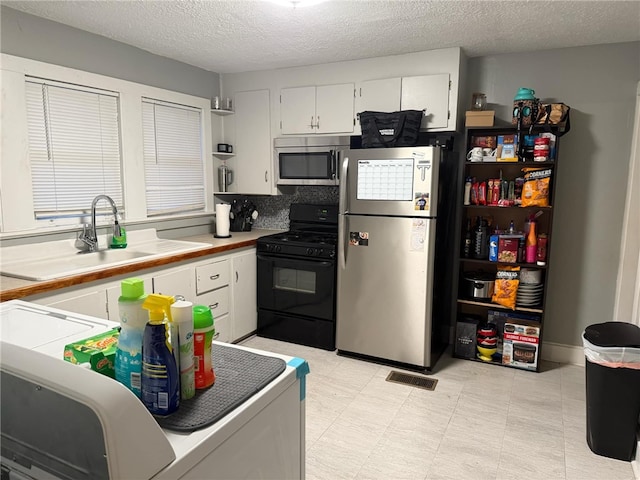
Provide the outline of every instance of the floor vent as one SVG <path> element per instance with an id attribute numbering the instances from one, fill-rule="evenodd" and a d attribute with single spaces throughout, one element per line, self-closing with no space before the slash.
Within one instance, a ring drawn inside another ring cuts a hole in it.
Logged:
<path id="1" fill-rule="evenodd" d="M 394 371 L 392 371 L 387 375 L 386 381 L 404 384 L 407 385 L 432 391 L 435 390 L 438 380 L 426 377 Z"/>

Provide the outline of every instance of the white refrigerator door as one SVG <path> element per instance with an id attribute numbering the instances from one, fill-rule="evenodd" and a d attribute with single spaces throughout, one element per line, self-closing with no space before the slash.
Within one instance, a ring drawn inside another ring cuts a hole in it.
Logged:
<path id="1" fill-rule="evenodd" d="M 419 366 L 427 367 L 430 358 L 432 287 L 434 257 L 435 219 L 340 215 L 339 237 L 337 317 L 337 349 L 341 350 Z"/>

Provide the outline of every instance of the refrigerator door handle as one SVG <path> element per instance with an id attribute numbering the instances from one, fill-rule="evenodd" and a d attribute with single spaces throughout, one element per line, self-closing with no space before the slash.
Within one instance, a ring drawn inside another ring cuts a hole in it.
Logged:
<path id="1" fill-rule="evenodd" d="M 346 268 L 346 260 L 349 235 L 345 232 L 347 232 L 347 220 L 346 215 L 341 214 L 339 215 L 338 238 L 338 254 L 339 252 L 338 264 L 339 268 L 344 269 Z"/>
<path id="2" fill-rule="evenodd" d="M 339 178 L 340 178 L 339 197 L 339 214 L 346 214 L 347 212 L 345 207 L 347 206 L 348 184 L 348 179 L 347 175 L 348 167 L 348 162 L 349 160 L 347 155 L 342 155 L 342 159 L 341 172 Z"/>

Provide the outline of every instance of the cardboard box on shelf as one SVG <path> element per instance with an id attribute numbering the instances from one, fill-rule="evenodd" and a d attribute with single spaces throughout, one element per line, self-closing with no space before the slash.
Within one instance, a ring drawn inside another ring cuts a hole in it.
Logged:
<path id="1" fill-rule="evenodd" d="M 494 125 L 495 111 L 485 110 L 483 111 L 466 111 L 465 122 L 465 127 L 490 127 Z"/>
<path id="2" fill-rule="evenodd" d="M 537 370 L 539 347 L 540 328 L 536 326 L 509 323 L 505 323 L 504 328 L 503 347 L 502 364 L 512 366 L 534 371 Z"/>
<path id="3" fill-rule="evenodd" d="M 540 316 L 533 314 L 527 314 L 518 312 L 514 312 L 490 309 L 487 313 L 487 322 L 495 325 L 498 335 L 498 349 L 496 354 L 501 356 L 503 349 L 504 327 L 506 323 L 515 323 L 530 326 L 539 326 Z"/>

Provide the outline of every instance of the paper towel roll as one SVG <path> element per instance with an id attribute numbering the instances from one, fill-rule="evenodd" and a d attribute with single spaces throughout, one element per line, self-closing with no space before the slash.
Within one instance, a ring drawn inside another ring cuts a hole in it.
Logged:
<path id="1" fill-rule="evenodd" d="M 229 217 L 231 205 L 229 204 L 220 203 L 216 205 L 216 236 L 221 237 L 229 237 L 230 219 Z"/>

